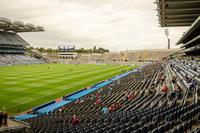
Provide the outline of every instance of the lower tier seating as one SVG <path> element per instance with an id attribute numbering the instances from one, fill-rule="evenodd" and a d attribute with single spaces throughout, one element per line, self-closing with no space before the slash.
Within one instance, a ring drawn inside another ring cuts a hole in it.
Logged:
<path id="1" fill-rule="evenodd" d="M 169 63 L 154 63 L 150 64 L 145 67 L 140 69 L 137 73 L 131 74 L 117 81 L 115 81 L 105 87 L 82 97 L 48 114 L 38 114 L 38 117 L 24 120 L 26 122 L 30 123 L 32 132 L 63 133 L 61 132 L 70 133 L 103 133 L 101 132 L 110 133 L 145 133 L 149 132 L 156 133 L 170 132 L 174 133 L 185 132 L 195 132 L 199 131 L 200 121 L 200 107 L 197 100 L 193 100 L 196 95 L 198 98 L 198 82 L 197 85 L 197 89 L 191 95 L 188 90 L 188 86 L 184 84 L 185 77 L 178 77 L 175 67 L 176 63 L 173 61 Z M 181 71 L 184 73 L 187 71 Z"/>

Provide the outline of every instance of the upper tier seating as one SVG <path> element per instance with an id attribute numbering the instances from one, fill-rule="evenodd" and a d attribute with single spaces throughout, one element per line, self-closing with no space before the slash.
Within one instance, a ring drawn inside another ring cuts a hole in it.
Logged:
<path id="1" fill-rule="evenodd" d="M 12 33 L 0 32 L 0 53 L 7 54 L 21 54 L 25 53 L 26 49 L 26 46 L 28 46 L 28 43 L 25 41 L 18 35 L 14 33 Z"/>
<path id="2" fill-rule="evenodd" d="M 0 32 L 0 41 L 1 39 L 0 43 L 2 46 L 2 44 L 7 45 L 22 45 L 26 46 L 27 44 L 21 37 L 14 33 L 4 33 Z"/>
<path id="3" fill-rule="evenodd" d="M 35 58 L 30 57 L 30 56 L 18 54 L 0 54 L 0 66 L 14 65 L 27 64 L 41 64 L 45 63 L 45 62 Z"/>

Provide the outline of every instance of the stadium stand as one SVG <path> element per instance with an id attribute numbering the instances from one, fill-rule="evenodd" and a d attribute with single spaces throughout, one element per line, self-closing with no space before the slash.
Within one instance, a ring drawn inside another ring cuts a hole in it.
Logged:
<path id="1" fill-rule="evenodd" d="M 190 95 L 189 83 L 185 82 L 186 78 L 178 73 L 182 73 L 186 75 L 187 71 L 185 69 L 181 70 L 177 73 L 178 66 L 176 65 L 177 61 L 172 61 L 165 67 L 166 64 L 158 63 L 150 64 L 139 70 L 138 72 L 129 74 L 121 79 L 115 81 L 105 87 L 88 94 L 53 111 L 46 114 L 40 114 L 36 117 L 23 120 L 29 123 L 33 132 L 100 132 L 106 132 L 111 133 L 118 132 L 122 133 L 137 132 L 178 132 L 198 130 L 200 108 L 197 103 L 196 98 Z M 179 85 L 181 89 L 178 93 L 181 95 L 176 95 L 172 97 L 175 85 Z M 171 82 L 174 73 L 178 77 L 176 81 L 178 84 Z M 102 111 L 103 107 L 108 107 L 109 112 L 105 114 Z M 166 83 L 168 90 L 166 91 L 162 91 Z M 197 90 L 190 94 L 197 95 Z"/>
<path id="2" fill-rule="evenodd" d="M 161 60 L 166 57 L 177 52 L 180 49 L 149 49 L 147 50 L 136 50 L 134 51 L 130 50 L 118 52 L 114 52 L 96 53 L 80 53 L 66 52 L 64 56 L 64 54 L 59 52 L 57 53 L 48 53 L 46 56 L 49 62 L 54 62 L 66 64 L 97 64 L 95 63 L 102 64 L 120 64 L 129 65 L 141 62 L 146 62 L 150 61 L 152 62 Z"/>
<path id="3" fill-rule="evenodd" d="M 39 26 L 35 27 L 34 25 L 30 24 L 25 24 L 22 22 L 18 21 L 14 21 L 12 22 L 11 20 L 4 18 L 0 18 L 0 66 L 10 65 L 27 64 L 37 64 L 44 63 L 44 61 L 31 57 L 25 54 L 26 52 L 26 47 L 30 45 L 16 33 L 18 32 L 34 32 L 43 31 L 43 28 Z"/>
<path id="4" fill-rule="evenodd" d="M 178 52 L 180 50 L 178 49 L 149 49 L 145 50 L 140 50 L 130 51 L 132 50 L 125 51 L 127 55 L 127 61 L 157 61 L 161 60 L 166 57 L 170 55 Z"/>

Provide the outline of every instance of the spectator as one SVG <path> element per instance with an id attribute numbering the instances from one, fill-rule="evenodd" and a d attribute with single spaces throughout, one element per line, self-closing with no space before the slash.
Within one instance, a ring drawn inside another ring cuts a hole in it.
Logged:
<path id="1" fill-rule="evenodd" d="M 161 83 L 163 83 L 165 79 L 165 76 L 163 74 L 161 77 Z"/>
<path id="2" fill-rule="evenodd" d="M 152 94 L 153 92 L 152 88 L 149 88 L 145 90 L 145 94 L 148 95 Z"/>
<path id="3" fill-rule="evenodd" d="M 121 108 L 121 106 L 122 106 L 120 101 L 114 104 L 114 110 Z"/>
<path id="4" fill-rule="evenodd" d="M 167 83 L 165 83 L 161 91 L 161 93 L 167 93 L 168 92 L 168 88 L 166 84 Z"/>
<path id="5" fill-rule="evenodd" d="M 103 114 L 108 114 L 109 112 L 109 110 L 107 106 L 106 106 L 104 107 L 103 107 L 101 111 L 102 111 Z"/>
<path id="6" fill-rule="evenodd" d="M 101 103 L 101 99 L 97 99 L 95 103 L 97 105 Z"/>
<path id="7" fill-rule="evenodd" d="M 98 93 L 96 95 L 97 100 L 98 99 L 99 99 L 101 95 Z"/>
<path id="8" fill-rule="evenodd" d="M 120 100 L 118 103 L 118 108 L 121 108 L 122 106 L 122 102 Z"/>
<path id="9" fill-rule="evenodd" d="M 113 106 L 111 105 L 109 108 L 109 112 L 113 112 L 114 110 Z"/>
<path id="10" fill-rule="evenodd" d="M 186 79 L 187 83 L 190 83 L 192 80 L 192 78 L 188 75 L 186 75 Z"/>
<path id="11" fill-rule="evenodd" d="M 193 69 L 191 70 L 197 71 L 197 67 L 195 66 L 191 68 Z"/>
<path id="12" fill-rule="evenodd" d="M 62 109 L 60 107 L 59 112 L 60 113 L 62 113 Z"/>
<path id="13" fill-rule="evenodd" d="M 72 119 L 70 121 L 71 125 L 74 126 L 78 125 L 80 122 L 79 118 L 75 115 L 73 115 Z"/>
<path id="14" fill-rule="evenodd" d="M 124 99 L 126 102 L 129 98 L 130 94 L 128 91 L 126 91 Z"/>
<path id="15" fill-rule="evenodd" d="M 91 100 L 95 99 L 95 95 L 92 95 L 90 98 Z"/>
<path id="16" fill-rule="evenodd" d="M 128 99 L 131 100 L 135 97 L 134 92 L 130 93 L 129 92 Z"/>
<path id="17" fill-rule="evenodd" d="M 174 89 L 170 97 L 172 99 L 175 97 L 180 97 L 181 93 L 181 87 L 180 86 L 176 84 L 174 87 Z"/>
<path id="18" fill-rule="evenodd" d="M 108 94 L 111 94 L 112 90 L 112 87 L 109 87 Z"/>
<path id="19" fill-rule="evenodd" d="M 191 91 L 195 91 L 196 90 L 196 86 L 197 84 L 194 78 L 193 78 L 189 84 L 188 82 L 189 86 L 189 90 Z"/>
<path id="20" fill-rule="evenodd" d="M 0 128 L 2 126 L 3 122 L 3 117 L 4 117 L 2 112 L 0 112 Z"/>
<path id="21" fill-rule="evenodd" d="M 176 76 L 173 76 L 172 81 L 173 84 L 177 83 L 176 82 Z"/>
<path id="22" fill-rule="evenodd" d="M 75 104 L 79 104 L 80 103 L 80 99 L 78 99 L 80 98 L 76 99 Z"/>
<path id="23" fill-rule="evenodd" d="M 6 125 L 7 127 L 7 122 L 8 114 L 5 112 L 3 115 L 3 119 L 4 117 L 3 121 L 3 125 Z"/>

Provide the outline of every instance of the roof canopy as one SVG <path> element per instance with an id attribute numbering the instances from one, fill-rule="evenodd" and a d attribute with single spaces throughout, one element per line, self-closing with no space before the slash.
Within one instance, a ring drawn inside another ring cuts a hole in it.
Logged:
<path id="1" fill-rule="evenodd" d="M 0 18 L 0 31 L 13 32 L 17 33 L 18 32 L 37 32 L 44 31 L 44 28 L 40 26 L 34 26 L 33 24 L 29 24 L 29 23 L 24 24 L 24 22 L 18 21 L 11 21 L 10 19 L 4 18 Z"/>
<path id="2" fill-rule="evenodd" d="M 199 40 L 199 36 L 200 32 L 199 34 L 200 28 L 200 18 L 199 16 L 196 20 L 184 34 L 178 41 L 176 44 L 177 44 L 177 45 L 182 43 L 186 45 L 187 45 L 198 40 Z"/>
<path id="3" fill-rule="evenodd" d="M 189 26 L 196 20 L 199 15 L 200 17 L 200 0 L 156 0 L 157 8 L 156 10 L 158 11 L 159 22 L 161 27 L 165 27 L 180 26 Z"/>

